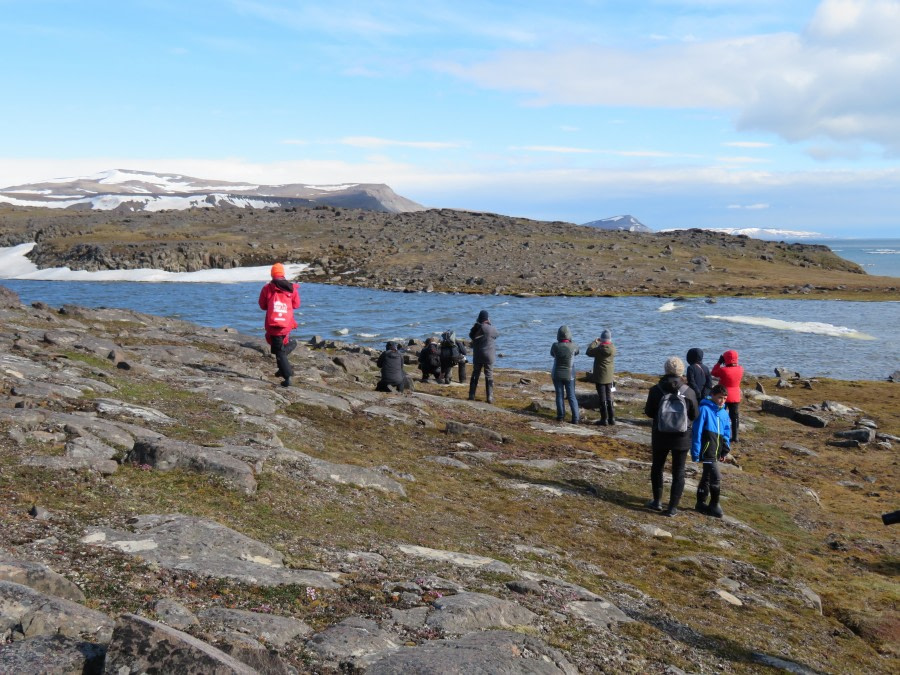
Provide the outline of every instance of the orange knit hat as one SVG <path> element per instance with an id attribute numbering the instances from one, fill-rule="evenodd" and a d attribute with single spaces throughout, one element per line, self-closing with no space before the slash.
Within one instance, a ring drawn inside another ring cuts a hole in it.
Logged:
<path id="1" fill-rule="evenodd" d="M 279 262 L 274 264 L 271 269 L 271 276 L 273 279 L 285 277 L 285 269 L 283 264 Z"/>

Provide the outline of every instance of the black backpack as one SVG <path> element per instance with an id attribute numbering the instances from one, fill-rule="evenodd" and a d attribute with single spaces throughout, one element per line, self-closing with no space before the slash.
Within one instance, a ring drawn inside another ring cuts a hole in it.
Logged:
<path id="1" fill-rule="evenodd" d="M 676 393 L 665 393 L 660 401 L 656 416 L 657 430 L 666 433 L 684 433 L 689 429 L 688 406 L 685 396 L 690 387 L 682 383 Z"/>
<path id="2" fill-rule="evenodd" d="M 451 331 L 445 331 L 441 336 L 441 355 L 444 360 L 454 364 L 459 363 L 460 355 L 458 345 L 456 344 L 455 333 Z"/>

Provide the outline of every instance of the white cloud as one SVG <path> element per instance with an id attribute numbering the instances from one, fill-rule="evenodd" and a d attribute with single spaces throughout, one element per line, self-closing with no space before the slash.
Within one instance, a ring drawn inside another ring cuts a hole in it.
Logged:
<path id="1" fill-rule="evenodd" d="M 512 146 L 508 149 L 515 151 L 548 152 L 549 153 L 573 154 L 586 153 L 594 153 L 594 150 L 582 148 L 561 146 L 543 146 L 537 145 L 535 146 Z"/>
<path id="2" fill-rule="evenodd" d="M 375 137 L 358 136 L 356 137 L 346 137 L 339 140 L 342 144 L 355 147 L 368 148 L 397 147 L 402 147 L 431 150 L 440 150 L 461 147 L 462 144 L 454 142 L 432 141 L 407 141 L 387 139 Z"/>
<path id="3" fill-rule="evenodd" d="M 726 208 L 734 210 L 764 210 L 770 208 L 770 205 L 765 203 L 758 203 L 754 204 L 747 205 L 733 204 L 729 204 Z"/>
<path id="4" fill-rule="evenodd" d="M 686 44 L 668 44 L 638 51 L 582 44 L 555 50 L 507 51 L 476 64 L 446 66 L 447 72 L 490 89 L 518 92 L 531 96 L 529 105 L 633 106 L 663 108 L 710 108 L 734 111 L 737 129 L 773 132 L 792 142 L 825 137 L 837 142 L 867 141 L 878 144 L 889 153 L 900 153 L 900 42 L 900 2 L 884 0 L 823 0 L 803 33 L 776 33 Z"/>
<path id="5" fill-rule="evenodd" d="M 721 144 L 727 147 L 750 148 L 763 148 L 772 147 L 772 143 L 763 142 L 747 141 L 738 141 L 734 142 L 726 142 Z"/>

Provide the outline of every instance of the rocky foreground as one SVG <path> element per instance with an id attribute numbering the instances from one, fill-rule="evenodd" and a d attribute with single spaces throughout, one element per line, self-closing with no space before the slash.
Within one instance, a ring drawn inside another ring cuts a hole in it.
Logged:
<path id="1" fill-rule="evenodd" d="M 825 246 L 765 241 L 699 230 L 658 233 L 612 231 L 560 222 L 544 222 L 500 215 L 443 209 L 395 214 L 329 207 L 246 210 L 241 209 L 170 211 L 147 213 L 104 213 L 0 206 L 0 246 L 37 242 L 29 257 L 39 268 L 67 266 L 76 270 L 155 268 L 175 272 L 272 264 L 277 261 L 309 264 L 304 280 L 393 290 L 546 295 L 765 295 L 874 300 L 897 299 L 897 279 L 866 275 L 858 265 L 837 256 Z"/>
<path id="2" fill-rule="evenodd" d="M 783 369 L 780 378 L 748 378 L 743 439 L 723 473 L 723 521 L 690 510 L 696 471 L 691 471 L 681 514 L 669 520 L 642 508 L 649 489 L 649 430 L 640 413 L 652 376 L 619 376 L 619 424 L 613 427 L 556 424 L 547 374 L 499 370 L 496 405 L 465 401 L 465 387 L 421 384 L 413 395 L 376 394 L 372 351 L 316 338 L 294 351 L 296 387 L 281 389 L 262 338 L 116 309 L 24 307 L 6 290 L 0 316 L 0 672 L 530 673 L 897 672 L 900 647 L 897 534 L 880 524 L 879 514 L 900 507 L 896 453 L 900 424 L 897 383 L 816 381 Z M 592 420 L 592 385 L 579 382 L 579 397 Z"/>

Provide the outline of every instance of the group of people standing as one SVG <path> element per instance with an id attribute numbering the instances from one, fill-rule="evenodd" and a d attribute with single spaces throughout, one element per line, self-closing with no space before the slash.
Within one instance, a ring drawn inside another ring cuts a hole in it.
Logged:
<path id="1" fill-rule="evenodd" d="M 664 374 L 648 393 L 644 411 L 652 420 L 651 498 L 647 506 L 668 516 L 675 516 L 684 490 L 687 453 L 691 452 L 692 459 L 704 463 L 697 491 L 696 510 L 717 517 L 723 516 L 720 504 L 721 478 L 718 463 L 728 455 L 732 444 L 738 441 L 740 388 L 743 373 L 736 350 L 725 350 L 711 371 L 703 362 L 703 350 L 693 347 L 687 353 L 687 365 L 677 356 L 669 357 L 664 364 Z M 277 262 L 271 269 L 272 280 L 261 289 L 258 304 L 265 313 L 266 340 L 275 356 L 283 387 L 289 387 L 293 373 L 288 357 L 298 343 L 289 334 L 297 325 L 292 312 L 301 305 L 297 286 L 286 280 L 284 266 Z M 581 417 L 575 390 L 574 358 L 580 351 L 568 326 L 562 325 L 550 350 L 553 363 L 551 374 L 556 396 L 556 419 L 561 422 L 565 416 L 565 401 L 569 404 L 572 423 L 581 423 Z M 430 336 L 418 356 L 423 383 L 432 375 L 440 383 L 449 384 L 452 367 L 457 365 L 460 384 L 466 381 L 467 348 L 449 329 L 442 334 L 440 341 Z M 469 333 L 472 348 L 473 370 L 469 385 L 468 400 L 475 400 L 479 380 L 483 373 L 487 403 L 494 403 L 493 365 L 496 358 L 495 343 L 500 334 L 492 323 L 487 310 L 481 310 Z M 616 424 L 613 398 L 615 348 L 610 330 L 605 328 L 589 345 L 586 354 L 594 359 L 593 376 L 599 400 L 600 417 L 595 424 L 612 425 Z M 413 389 L 412 381 L 403 369 L 404 355 L 400 343 L 389 341 L 376 362 L 382 373 L 376 389 L 380 391 L 405 391 Z M 667 508 L 662 507 L 663 468 L 670 453 L 672 458 L 672 484 Z"/>
<path id="2" fill-rule="evenodd" d="M 667 516 L 675 516 L 684 490 L 686 461 L 688 450 L 694 462 L 702 462 L 703 468 L 697 490 L 695 510 L 716 517 L 722 517 L 723 513 L 720 505 L 721 479 L 719 464 L 729 454 L 732 444 L 738 440 L 740 391 L 743 368 L 738 364 L 738 352 L 730 349 L 723 353 L 711 371 L 704 365 L 702 349 L 694 348 L 687 353 L 688 367 L 678 356 L 671 356 L 664 362 L 664 374 L 648 393 L 644 411 L 652 420 L 651 446 L 652 450 L 651 483 L 652 496 L 646 506 Z M 671 453 L 672 479 L 669 501 L 664 511 L 662 506 L 663 470 L 667 458 Z M 713 377 L 719 378 L 718 384 L 713 384 Z"/>

